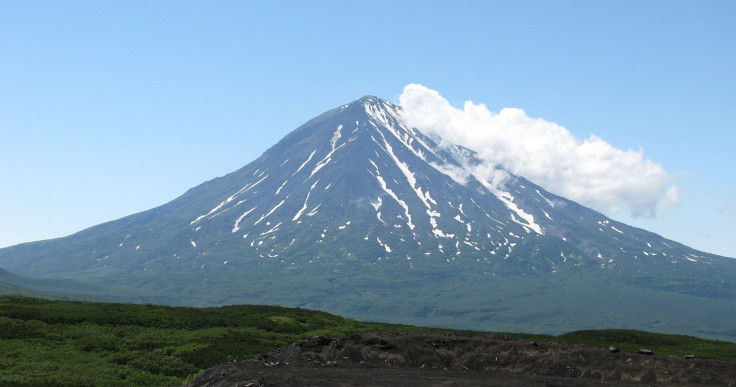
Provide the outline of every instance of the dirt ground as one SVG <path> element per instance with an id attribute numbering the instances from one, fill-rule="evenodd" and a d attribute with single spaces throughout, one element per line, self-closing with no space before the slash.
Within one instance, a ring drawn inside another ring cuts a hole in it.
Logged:
<path id="1" fill-rule="evenodd" d="M 493 334 L 485 337 L 415 333 L 380 333 L 376 334 L 359 334 L 344 338 L 315 337 L 301 341 L 251 360 L 228 363 L 212 368 L 190 382 L 187 386 L 441 386 L 586 386 L 593 385 L 624 386 L 635 385 L 736 386 L 736 364 L 721 361 L 623 353 L 612 353 L 605 349 L 554 342 L 539 342 L 515 339 Z"/>

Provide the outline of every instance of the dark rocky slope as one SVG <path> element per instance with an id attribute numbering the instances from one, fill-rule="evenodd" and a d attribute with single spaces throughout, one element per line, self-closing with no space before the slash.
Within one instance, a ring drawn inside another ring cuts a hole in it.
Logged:
<path id="1" fill-rule="evenodd" d="M 559 385 L 571 386 L 598 385 L 624 386 L 633 385 L 736 385 L 736 365 L 722 361 L 624 353 L 612 353 L 604 349 L 554 342 L 538 342 L 510 338 L 495 334 L 483 337 L 421 333 L 383 333 L 378 334 L 359 334 L 344 338 L 313 337 L 251 360 L 224 364 L 209 370 L 190 382 L 187 386 L 301 386 L 306 385 L 339 386 L 358 385 L 377 386 L 436 385 L 494 385 L 498 386 Z"/>

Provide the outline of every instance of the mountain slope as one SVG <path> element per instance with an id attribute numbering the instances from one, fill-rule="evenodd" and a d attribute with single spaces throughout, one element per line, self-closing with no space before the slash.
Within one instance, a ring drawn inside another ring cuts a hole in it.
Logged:
<path id="1" fill-rule="evenodd" d="M 614 220 L 547 191 L 520 176 L 515 176 L 500 168 L 485 171 L 470 150 L 442 142 L 403 125 L 399 108 L 375 97 L 365 97 L 308 121 L 244 168 L 194 188 L 166 205 L 79 232 L 66 238 L 21 245 L 0 250 L 0 267 L 27 276 L 67 278 L 86 281 L 95 286 L 146 293 L 147 300 L 171 304 L 206 305 L 264 303 L 315 308 L 359 318 L 467 328 L 555 333 L 586 328 L 627 327 L 736 339 L 731 323 L 736 317 L 736 260 L 706 254 Z"/>
<path id="2" fill-rule="evenodd" d="M 44 279 L 19 276 L 2 269 L 0 269 L 0 295 L 22 295 L 32 297 L 37 297 L 60 300 L 93 301 L 102 302 L 110 300 L 103 297 L 105 289 L 95 288 L 87 284 L 72 280 L 64 279 Z"/>

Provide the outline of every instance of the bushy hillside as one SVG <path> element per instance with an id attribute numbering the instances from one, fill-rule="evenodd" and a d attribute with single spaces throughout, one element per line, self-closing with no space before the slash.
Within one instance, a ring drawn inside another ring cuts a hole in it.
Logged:
<path id="1" fill-rule="evenodd" d="M 268 306 L 234 306 L 204 309 L 147 305 L 55 301 L 15 296 L 0 296 L 0 367 L 0 384 L 69 385 L 179 385 L 188 377 L 215 365 L 228 361 L 250 358 L 304 338 L 316 335 L 339 336 L 357 332 L 378 331 L 416 331 L 417 327 L 360 322 L 321 312 Z"/>
<path id="2" fill-rule="evenodd" d="M 56 301 L 15 296 L 0 296 L 0 370 L 0 385 L 179 385 L 190 377 L 220 363 L 251 358 L 304 338 L 319 335 L 336 337 L 365 332 L 423 331 L 446 332 L 451 331 L 390 324 L 360 322 L 321 312 L 269 306 L 229 306 L 217 308 L 194 308 L 125 304 Z M 556 340 L 607 346 L 614 342 L 624 350 L 649 347 L 659 353 L 681 355 L 683 349 L 698 356 L 736 361 L 736 344 L 678 336 L 632 331 L 589 331 L 560 336 Z M 550 336 L 533 336 L 539 339 L 555 339 Z M 474 335 L 486 335 L 480 332 L 465 332 Z"/>

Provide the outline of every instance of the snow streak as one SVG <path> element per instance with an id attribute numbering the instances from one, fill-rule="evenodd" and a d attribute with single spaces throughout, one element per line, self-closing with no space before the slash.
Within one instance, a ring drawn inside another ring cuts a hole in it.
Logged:
<path id="1" fill-rule="evenodd" d="M 286 199 L 283 200 L 273 208 L 266 214 L 260 217 L 259 220 L 254 223 L 254 226 L 258 224 L 264 219 L 269 216 L 274 212 L 282 205 L 283 205 Z"/>
<path id="2" fill-rule="evenodd" d="M 308 192 L 307 193 L 303 206 L 296 214 L 291 221 L 295 221 L 299 219 L 299 218 L 304 212 L 307 208 L 307 205 L 311 192 L 315 187 L 319 181 L 318 179 L 310 188 Z"/>
<path id="3" fill-rule="evenodd" d="M 237 219 L 232 230 L 232 234 L 233 233 L 237 232 L 240 229 L 239 225 L 243 218 L 252 212 L 258 206 L 256 206 L 245 212 Z"/>
<path id="4" fill-rule="evenodd" d="M 369 171 L 377 180 L 379 184 L 379 186 L 403 208 L 407 219 L 407 226 L 412 230 L 416 227 L 412 222 L 411 216 L 408 205 L 396 195 L 394 191 L 389 188 L 388 187 L 386 182 L 380 174 L 380 172 L 376 163 L 369 159 L 375 168 L 375 174 Z"/>
<path id="5" fill-rule="evenodd" d="M 204 218 L 217 211 L 221 208 L 228 203 L 232 201 L 238 196 L 250 190 L 266 179 L 270 175 L 266 175 L 266 176 L 262 178 L 258 181 L 252 185 L 249 183 L 234 194 L 227 198 L 227 199 L 211 210 L 206 214 L 200 216 L 191 222 L 189 224 L 193 224 Z M 239 204 L 243 202 L 239 202 Z"/>
<path id="6" fill-rule="evenodd" d="M 301 164 L 297 170 L 291 175 L 292 177 L 299 173 L 313 157 L 317 150 L 315 148 L 305 162 Z"/>

